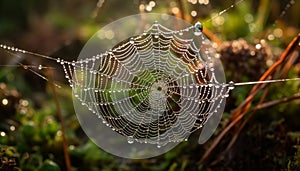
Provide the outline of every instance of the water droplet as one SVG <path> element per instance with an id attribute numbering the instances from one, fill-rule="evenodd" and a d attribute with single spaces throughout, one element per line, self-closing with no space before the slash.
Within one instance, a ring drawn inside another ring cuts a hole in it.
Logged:
<path id="1" fill-rule="evenodd" d="M 194 33 L 197 37 L 198 36 L 202 34 L 203 27 L 202 23 L 198 22 L 194 25 Z"/>
<path id="2" fill-rule="evenodd" d="M 181 31 L 180 30 L 179 35 L 183 35 L 183 32 Z"/>
<path id="3" fill-rule="evenodd" d="M 290 3 L 291 4 L 293 5 L 295 2 L 294 0 L 291 0 Z"/>
<path id="4" fill-rule="evenodd" d="M 228 89 L 231 90 L 232 90 L 236 87 L 235 86 L 233 81 L 230 81 L 228 85 Z"/>
<path id="5" fill-rule="evenodd" d="M 43 66 L 42 68 L 42 65 L 39 65 L 38 68 L 40 70 L 42 70 Z"/>
<path id="6" fill-rule="evenodd" d="M 225 94 L 224 97 L 227 97 L 225 98 L 229 97 L 229 94 Z"/>
<path id="7" fill-rule="evenodd" d="M 2 103 L 4 106 L 8 104 L 8 101 L 5 97 L 2 101 Z"/>
<path id="8" fill-rule="evenodd" d="M 60 63 L 60 58 L 57 58 L 57 63 Z"/>
<path id="9" fill-rule="evenodd" d="M 135 141 L 134 140 L 133 136 L 128 136 L 127 138 L 127 142 L 130 144 L 131 144 Z"/>
<path id="10" fill-rule="evenodd" d="M 11 125 L 10 128 L 11 131 L 15 131 L 16 127 L 15 129 L 15 126 Z"/>
<path id="11" fill-rule="evenodd" d="M 2 137 L 6 136 L 6 133 L 4 132 L 0 132 L 0 134 Z"/>
<path id="12" fill-rule="evenodd" d="M 134 44 L 134 38 L 130 38 L 130 39 L 129 43 Z"/>
<path id="13" fill-rule="evenodd" d="M 195 10 L 191 11 L 191 15 L 192 17 L 196 17 L 197 15 L 197 11 L 193 11 Z"/>

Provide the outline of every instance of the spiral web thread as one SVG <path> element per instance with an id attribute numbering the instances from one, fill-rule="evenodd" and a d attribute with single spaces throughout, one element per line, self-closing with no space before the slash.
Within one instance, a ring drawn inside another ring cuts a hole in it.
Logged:
<path id="1" fill-rule="evenodd" d="M 227 84 L 223 82 L 219 82 L 215 74 L 215 62 L 214 64 L 215 53 L 210 41 L 204 37 L 201 31 L 202 24 L 198 23 L 186 29 L 175 31 L 169 29 L 155 22 L 150 28 L 141 35 L 135 36 L 121 42 L 110 50 L 92 57 L 71 62 L 53 58 L 35 53 L 4 45 L 0 45 L 1 48 L 18 52 L 36 55 L 48 59 L 55 60 L 63 66 L 65 76 L 68 80 L 73 90 L 74 97 L 80 101 L 82 106 L 85 106 L 115 132 L 127 137 L 128 143 L 138 142 L 155 144 L 160 147 L 170 142 L 180 142 L 186 140 L 191 133 L 203 127 L 209 117 L 218 112 L 221 105 L 229 95 L 229 91 L 234 88 L 235 83 L 231 82 Z M 201 45 L 196 45 L 193 38 L 184 39 L 184 35 L 192 31 L 196 38 L 200 39 Z"/>
<path id="2" fill-rule="evenodd" d="M 213 61 L 214 55 L 210 50 L 209 41 L 203 36 L 201 31 L 197 25 L 182 30 L 176 31 L 170 30 L 155 22 L 151 28 L 146 31 L 141 35 L 130 38 L 121 42 L 114 48 L 104 53 L 82 60 L 70 62 L 57 59 L 58 63 L 62 64 L 66 77 L 69 81 L 70 85 L 73 89 L 74 95 L 79 101 L 102 120 L 102 122 L 116 132 L 127 137 L 128 143 L 138 142 L 156 144 L 158 148 L 170 142 L 180 142 L 185 140 L 193 132 L 202 127 L 213 114 L 217 112 L 220 105 L 229 95 L 229 91 L 236 86 L 291 81 L 299 81 L 300 78 L 246 82 L 240 83 L 229 82 L 229 85 L 218 80 L 214 73 L 215 66 Z M 0 48 L 11 51 L 38 56 L 52 60 L 57 60 L 51 57 L 0 44 Z M 192 30 L 202 40 L 202 44 L 196 46 L 192 39 L 184 39 L 182 35 Z M 244 0 L 241 0 L 220 12 L 214 17 L 209 20 L 210 21 L 232 8 Z M 295 3 L 291 0 L 281 14 L 280 19 L 285 14 L 287 9 Z M 47 81 L 47 78 L 32 70 L 25 65 L 18 63 L 22 66 L 27 68 Z M 39 65 L 38 69 L 45 68 Z"/>
<path id="3" fill-rule="evenodd" d="M 219 79 L 215 74 L 216 67 L 214 62 L 215 54 L 209 42 L 203 35 L 201 31 L 201 23 L 198 23 L 186 29 L 177 31 L 170 30 L 155 22 L 150 28 L 141 35 L 132 37 L 120 43 L 110 50 L 104 53 L 82 60 L 70 62 L 31 52 L 5 45 L 0 44 L 0 48 L 17 53 L 29 54 L 56 61 L 62 65 L 66 76 L 73 90 L 74 96 L 85 106 L 102 120 L 102 122 L 116 132 L 127 137 L 128 143 L 135 142 L 157 144 L 157 148 L 170 142 L 180 142 L 186 140 L 189 135 L 203 126 L 212 115 L 217 112 L 221 104 L 225 102 L 225 98 L 229 96 L 229 91 L 237 86 L 292 81 L 299 81 L 299 78 L 257 81 L 237 83 L 230 82 L 227 84 L 217 79 Z M 197 46 L 193 39 L 184 39 L 184 34 L 192 31 L 200 39 L 201 44 Z M 30 67 L 20 63 L 24 68 Z M 40 65 L 37 67 L 41 69 L 44 67 Z M 38 75 L 45 79 L 45 77 Z"/>
<path id="4" fill-rule="evenodd" d="M 63 65 L 65 75 L 73 89 L 74 96 L 85 106 L 102 120 L 102 122 L 116 132 L 127 137 L 129 143 L 135 142 L 157 144 L 158 147 L 165 145 L 169 142 L 180 142 L 186 140 L 190 133 L 202 127 L 211 115 L 218 110 L 224 98 L 228 97 L 229 90 L 233 89 L 233 85 L 223 83 L 219 83 L 215 76 L 213 58 L 215 58 L 214 54 L 211 50 L 210 43 L 203 35 L 199 27 L 199 23 L 183 30 L 173 31 L 155 22 L 150 28 L 141 35 L 135 36 L 123 41 L 107 52 L 82 60 L 69 62 L 58 59 L 57 62 Z M 195 44 L 193 39 L 183 39 L 182 35 L 193 29 L 195 35 L 203 41 L 199 49 Z"/>

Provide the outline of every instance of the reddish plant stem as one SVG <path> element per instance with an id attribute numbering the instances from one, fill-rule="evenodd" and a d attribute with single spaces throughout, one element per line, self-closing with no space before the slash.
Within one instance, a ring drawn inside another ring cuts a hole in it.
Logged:
<path id="1" fill-rule="evenodd" d="M 222 42 L 216 35 L 211 32 L 208 28 L 204 27 L 203 29 L 203 33 L 213 42 L 217 44 L 219 47 L 222 43 Z"/>
<path id="2" fill-rule="evenodd" d="M 185 19 L 185 13 L 184 6 L 182 0 L 177 0 L 177 2 L 180 12 L 180 19 L 181 17 L 184 21 Z"/>
<path id="3" fill-rule="evenodd" d="M 263 102 L 269 90 L 269 87 L 267 87 L 264 91 L 259 103 L 256 107 L 252 108 L 248 111 L 248 113 L 252 113 L 243 121 L 244 122 L 237 126 L 235 130 L 232 138 L 227 146 L 226 151 L 225 149 L 224 153 L 227 153 L 232 147 L 236 141 L 240 134 L 240 133 L 248 122 L 254 115 L 254 112 L 261 109 L 273 106 L 284 103 L 294 100 L 300 99 L 300 95 L 296 95 L 289 98 L 285 98 L 268 102 L 264 103 Z M 299 55 L 297 54 L 299 53 L 293 53 L 296 51 L 292 51 L 290 55 L 288 53 L 288 56 L 290 56 L 288 61 L 286 62 L 284 66 L 281 67 L 280 77 L 281 77 L 287 73 L 289 68 L 290 68 Z M 216 160 L 212 163 L 217 163 L 220 159 L 220 158 Z"/>
<path id="4" fill-rule="evenodd" d="M 266 108 L 280 104 L 289 102 L 293 100 L 298 100 L 300 99 L 300 95 L 295 95 L 293 96 L 288 98 L 284 98 L 277 100 L 275 100 L 267 102 L 260 104 L 255 107 L 251 109 L 251 111 L 262 110 L 260 109 Z"/>
<path id="5" fill-rule="evenodd" d="M 47 74 L 49 79 L 49 83 L 51 90 L 53 94 L 54 101 L 57 109 L 57 114 L 59 121 L 61 125 L 62 136 L 63 140 L 63 148 L 65 160 L 66 168 L 67 171 L 71 171 L 71 164 L 70 157 L 68 149 L 68 145 L 67 140 L 65 134 L 65 126 L 63 116 L 61 110 L 60 104 L 58 99 L 56 90 L 55 85 L 54 83 L 53 85 L 53 78 L 52 80 L 53 74 L 52 70 L 47 70 Z"/>
<path id="6" fill-rule="evenodd" d="M 227 133 L 234 125 L 235 127 L 235 124 L 239 122 L 247 112 L 244 112 L 242 113 L 236 117 L 230 122 L 228 124 L 230 125 L 227 125 L 221 133 L 216 137 L 211 145 L 206 151 L 204 155 L 202 157 L 200 161 L 201 163 L 207 160 L 207 159 L 212 152 L 216 147 L 218 144 Z M 257 92 L 261 90 L 259 89 L 255 90 L 257 91 Z M 256 93 L 255 91 L 254 93 Z"/>
<path id="7" fill-rule="evenodd" d="M 246 99 L 241 105 L 237 107 L 230 118 L 231 121 L 228 124 L 225 128 L 216 138 L 211 145 L 206 151 L 204 155 L 202 157 L 200 161 L 201 162 L 205 162 L 209 157 L 209 156 L 216 147 L 220 142 L 224 136 L 228 133 L 230 129 L 234 127 L 249 111 L 249 109 L 253 100 L 256 95 L 266 84 L 258 84 L 253 87 L 250 93 Z M 289 55 L 295 48 L 299 46 L 300 38 L 300 33 L 298 36 L 293 39 L 285 50 L 280 57 L 276 63 L 271 66 L 263 75 L 259 80 L 260 81 L 266 80 L 275 70 L 278 66 L 280 66 Z"/>

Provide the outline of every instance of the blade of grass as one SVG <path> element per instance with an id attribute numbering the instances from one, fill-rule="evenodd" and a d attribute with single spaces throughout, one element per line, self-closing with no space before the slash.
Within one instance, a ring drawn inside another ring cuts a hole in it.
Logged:
<path id="1" fill-rule="evenodd" d="M 260 1 L 259 7 L 256 20 L 255 24 L 256 28 L 256 32 L 259 33 L 261 33 L 263 30 L 265 24 L 269 15 L 270 7 L 270 0 L 264 0 Z"/>

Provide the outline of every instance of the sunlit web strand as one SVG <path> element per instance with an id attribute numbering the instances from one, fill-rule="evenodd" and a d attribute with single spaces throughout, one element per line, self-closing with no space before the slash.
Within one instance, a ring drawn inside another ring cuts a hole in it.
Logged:
<path id="1" fill-rule="evenodd" d="M 59 59 L 22 50 L 4 45 L 0 45 L 1 48 L 8 50 L 32 55 L 56 61 L 63 66 L 63 69 L 76 98 L 85 106 L 100 118 L 109 127 L 114 131 L 124 136 L 128 136 L 128 143 L 135 142 L 157 144 L 158 147 L 165 145 L 170 142 L 179 142 L 185 140 L 190 133 L 195 131 L 202 127 L 210 116 L 217 111 L 224 98 L 229 97 L 229 92 L 236 86 L 255 84 L 280 82 L 289 81 L 296 81 L 300 78 L 248 82 L 240 83 L 220 83 L 214 73 L 215 67 L 212 60 L 214 57 L 206 46 L 209 42 L 204 38 L 198 23 L 194 26 L 178 31 L 173 31 L 155 22 L 150 29 L 140 35 L 132 37 L 104 53 L 82 60 L 70 62 Z M 186 39 L 182 36 L 190 32 L 191 31 L 202 40 L 203 49 L 199 50 L 195 45 L 192 39 Z"/>
<path id="2" fill-rule="evenodd" d="M 213 21 L 213 20 L 227 12 L 229 10 L 233 8 L 238 5 L 244 1 L 246 0 L 240 0 L 236 2 L 223 10 L 217 13 L 216 15 L 205 21 L 202 23 L 207 23 Z"/>
<path id="3" fill-rule="evenodd" d="M 190 45 L 193 41 L 182 39 L 176 39 L 173 32 L 162 32 L 163 29 L 150 30 L 141 36 L 138 36 L 107 52 L 101 55 L 107 57 L 100 59 L 100 68 L 94 68 L 94 62 L 89 59 L 81 61 L 77 61 L 75 66 L 79 65 L 82 67 L 75 69 L 83 76 L 89 78 L 74 81 L 73 87 L 78 85 L 78 97 L 93 113 L 102 114 L 98 116 L 103 119 L 107 125 L 119 133 L 134 139 L 140 142 L 145 142 L 165 145 L 168 142 L 182 141 L 192 128 L 193 122 L 198 119 L 201 123 L 197 124 L 196 128 L 200 127 L 204 124 L 206 116 L 210 115 L 210 103 L 205 107 L 200 108 L 201 114 L 191 111 L 201 104 L 218 97 L 219 93 L 203 96 L 203 100 L 198 102 L 197 97 L 197 90 L 191 93 L 188 86 L 193 78 L 188 76 L 190 69 L 185 67 L 187 63 L 191 64 L 193 68 L 197 68 L 195 59 L 203 62 L 203 66 L 208 64 L 202 61 Z M 119 83 L 123 87 L 130 88 L 134 95 L 129 96 L 121 89 L 117 92 L 108 90 L 109 96 L 106 92 L 106 88 L 111 89 Z M 190 119 L 186 116 L 180 116 L 180 112 L 173 112 L 174 105 L 181 106 L 177 109 L 190 114 Z M 180 131 L 178 135 L 174 135 L 174 131 L 169 128 L 177 122 Z M 95 80 L 101 80 L 103 87 L 96 87 L 91 83 Z M 134 86 L 143 87 L 148 87 L 148 91 L 141 92 Z M 89 102 L 86 97 L 92 96 L 90 90 L 96 92 L 96 98 L 91 98 Z M 127 84 L 122 78 L 133 80 L 132 84 Z M 161 112 L 169 112 L 171 113 L 161 117 Z M 186 99 L 186 102 L 178 101 L 175 96 L 178 98 Z M 204 92 L 211 92 L 210 88 L 205 87 Z M 119 111 L 125 114 L 117 115 L 113 112 Z M 122 102 L 117 100 L 119 96 L 124 97 Z M 160 83 L 164 92 L 162 94 L 159 89 Z M 178 60 L 178 54 L 182 54 L 182 59 Z M 206 82 L 210 82 L 203 77 L 202 81 Z M 185 123 L 181 123 L 176 120 L 181 119 Z M 204 71 L 211 67 L 203 67 Z M 158 81 L 165 78 L 168 81 Z M 134 50 L 127 46 L 134 46 Z M 182 32 L 189 31 L 189 29 L 180 31 Z M 159 86 L 152 88 L 149 85 Z M 170 73 L 172 78 L 167 78 Z M 121 56 L 125 53 L 127 57 Z M 137 120 L 135 124 L 132 119 Z M 197 98 L 192 98 L 193 94 Z M 158 61 L 154 56 L 159 58 Z M 171 69 L 175 66 L 175 70 Z M 202 114 L 201 119 L 198 118 Z M 158 57 L 155 54 L 160 54 Z M 88 74 L 89 69 L 91 74 Z M 155 25 L 158 27 L 162 25 Z M 143 73 L 145 71 L 150 73 Z M 166 83 L 171 85 L 165 85 Z M 189 100 L 194 102 L 188 102 Z M 196 84 L 197 82 L 191 83 Z"/>

